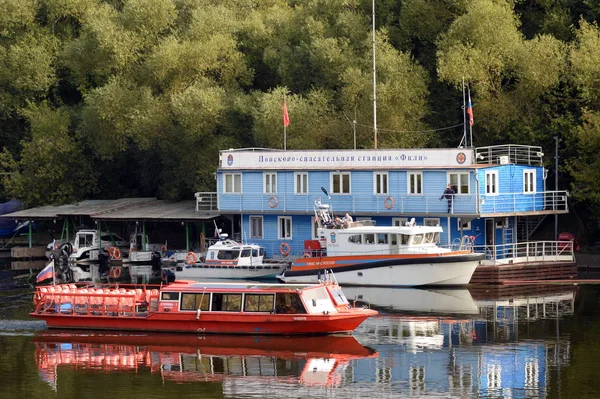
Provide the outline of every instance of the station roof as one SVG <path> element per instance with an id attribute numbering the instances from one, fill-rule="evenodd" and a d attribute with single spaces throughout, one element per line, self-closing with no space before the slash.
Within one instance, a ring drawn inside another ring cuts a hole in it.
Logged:
<path id="1" fill-rule="evenodd" d="M 5 219 L 26 220 L 60 219 L 72 216 L 87 216 L 94 220 L 111 221 L 196 221 L 214 218 L 219 216 L 219 212 L 196 211 L 196 200 L 172 202 L 150 198 L 123 198 L 114 200 L 88 200 L 77 203 L 57 206 L 45 206 L 18 211 L 0 216 Z"/>

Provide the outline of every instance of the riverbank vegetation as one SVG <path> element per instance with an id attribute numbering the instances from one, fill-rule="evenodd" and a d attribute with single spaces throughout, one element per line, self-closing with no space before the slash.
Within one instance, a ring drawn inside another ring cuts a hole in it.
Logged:
<path id="1" fill-rule="evenodd" d="M 287 128 L 287 149 L 353 148 L 355 131 L 357 148 L 374 148 L 371 0 L 13 0 L 0 3 L 0 198 L 19 198 L 29 206 L 69 202 L 87 198 L 113 198 L 127 196 L 155 196 L 166 199 L 190 198 L 197 191 L 213 191 L 219 149 L 242 147 L 283 148 L 282 102 L 285 94 L 291 124 Z M 600 220 L 600 31 L 600 3 L 594 0 L 376 0 L 376 52 L 378 148 L 457 147 L 463 135 L 463 80 L 469 84 L 474 112 L 473 146 L 513 143 L 543 146 L 549 182 L 553 182 L 555 136 L 560 146 L 559 189 L 570 189 L 574 201 L 593 212 L 593 219 Z"/>

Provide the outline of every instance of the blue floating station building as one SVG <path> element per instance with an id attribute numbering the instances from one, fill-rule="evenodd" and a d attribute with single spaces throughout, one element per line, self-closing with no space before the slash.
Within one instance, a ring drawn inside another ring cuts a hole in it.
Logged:
<path id="1" fill-rule="evenodd" d="M 562 248 L 555 242 L 530 242 L 530 237 L 546 216 L 569 213 L 567 190 L 549 189 L 547 179 L 548 172 L 543 163 L 542 147 L 509 144 L 479 148 L 295 150 L 252 148 L 221 150 L 216 177 L 217 193 L 195 193 L 198 211 L 214 207 L 232 223 L 225 227 L 239 240 L 263 245 L 270 256 L 277 257 L 282 243 L 290 245 L 292 256 L 302 256 L 305 240 L 318 240 L 313 205 L 319 200 L 330 205 L 335 215 L 343 216 L 347 213 L 356 220 L 371 219 L 378 225 L 401 225 L 414 218 L 417 224 L 442 226 L 441 245 L 454 245 L 466 234 L 473 239 L 476 250 L 487 252 L 491 264 L 562 262 L 576 270 L 572 248 Z M 448 184 L 454 191 L 453 195 L 443 196 Z"/>

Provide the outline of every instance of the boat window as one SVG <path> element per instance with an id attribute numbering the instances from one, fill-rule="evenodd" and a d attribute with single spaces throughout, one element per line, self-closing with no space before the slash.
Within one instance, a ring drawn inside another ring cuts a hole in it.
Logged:
<path id="1" fill-rule="evenodd" d="M 395 234 L 390 234 L 390 240 L 392 245 L 396 246 L 398 242 L 397 239 L 397 235 Z"/>
<path id="2" fill-rule="evenodd" d="M 349 236 L 348 240 L 350 243 L 361 244 L 362 242 L 362 236 L 360 235 L 351 235 L 353 236 Z"/>
<path id="3" fill-rule="evenodd" d="M 79 246 L 80 248 L 84 247 L 88 247 L 93 246 L 93 234 L 80 234 L 79 237 Z"/>
<path id="4" fill-rule="evenodd" d="M 182 293 L 181 306 L 181 310 L 195 310 L 199 309 L 203 311 L 208 311 L 210 303 L 210 293 L 203 293 L 199 294 L 195 293 Z"/>
<path id="5" fill-rule="evenodd" d="M 425 238 L 425 243 L 433 243 L 434 241 L 435 233 L 431 232 L 430 233 L 426 233 Z"/>
<path id="6" fill-rule="evenodd" d="M 422 244 L 423 240 L 423 234 L 415 234 L 413 237 L 412 243 L 418 245 L 418 244 Z"/>
<path id="7" fill-rule="evenodd" d="M 377 243 L 380 244 L 388 244 L 388 236 L 387 234 L 383 234 L 379 233 L 381 234 L 377 234 Z"/>
<path id="8" fill-rule="evenodd" d="M 243 249 L 241 253 L 241 256 L 239 257 L 250 257 L 251 253 L 251 249 Z"/>
<path id="9" fill-rule="evenodd" d="M 363 241 L 367 244 L 374 244 L 375 242 L 375 234 L 366 234 L 364 235 L 365 241 Z"/>
<path id="10" fill-rule="evenodd" d="M 273 308 L 274 300 L 274 294 L 246 294 L 244 298 L 244 312 L 272 312 Z"/>
<path id="11" fill-rule="evenodd" d="M 438 243 L 440 240 L 440 234 L 441 233 L 437 232 L 433 234 L 435 235 L 434 236 L 433 241 L 434 243 Z"/>
<path id="12" fill-rule="evenodd" d="M 162 292 L 161 296 L 161 300 L 164 301 L 178 301 L 179 299 L 179 292 Z"/>
<path id="13" fill-rule="evenodd" d="M 402 234 L 400 234 L 400 241 L 401 245 L 408 245 L 410 237 L 410 235 Z"/>
<path id="14" fill-rule="evenodd" d="M 280 314 L 284 313 L 291 314 L 305 314 L 306 311 L 302 302 L 298 294 L 294 293 L 276 293 L 276 304 L 275 311 Z"/>
<path id="15" fill-rule="evenodd" d="M 252 257 L 258 257 L 259 255 L 259 250 L 257 249 L 252 249 Z"/>
<path id="16" fill-rule="evenodd" d="M 260 256 L 264 256 L 265 254 L 265 249 L 261 247 L 259 250 L 259 252 Z"/>
<path id="17" fill-rule="evenodd" d="M 330 288 L 330 291 L 335 302 L 338 306 L 344 305 L 348 304 L 348 301 L 345 295 L 342 291 L 340 287 L 336 287 L 334 288 Z"/>
<path id="18" fill-rule="evenodd" d="M 212 293 L 212 311 L 241 311 L 242 299 L 242 294 L 230 294 Z"/>
<path id="19" fill-rule="evenodd" d="M 241 251 L 237 250 L 233 250 L 229 251 L 230 250 L 224 251 L 226 250 L 220 250 L 217 255 L 217 259 L 226 260 L 234 260 L 238 258 Z"/>

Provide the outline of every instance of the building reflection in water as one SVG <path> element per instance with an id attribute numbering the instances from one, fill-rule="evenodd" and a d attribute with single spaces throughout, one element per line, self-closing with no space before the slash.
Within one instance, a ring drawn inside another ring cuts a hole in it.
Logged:
<path id="1" fill-rule="evenodd" d="M 448 314 L 448 303 L 441 303 L 439 308 L 432 307 L 429 300 L 430 311 L 414 315 L 415 304 L 409 302 L 404 306 L 396 299 L 404 297 L 424 298 L 424 291 L 415 296 L 405 293 L 394 298 L 386 298 L 382 304 L 394 313 L 366 320 L 359 328 L 357 336 L 361 342 L 374 347 L 380 354 L 373 377 L 378 384 L 395 386 L 400 394 L 411 396 L 434 396 L 444 394 L 457 397 L 497 396 L 502 397 L 544 397 L 547 391 L 549 369 L 555 370 L 570 363 L 570 342 L 560 335 L 559 319 L 573 315 L 577 287 L 556 286 L 552 287 L 514 287 L 506 290 L 494 289 L 470 290 L 471 300 L 478 310 L 477 314 Z M 451 297 L 468 298 L 463 289 Z M 429 298 L 443 298 L 435 291 Z M 462 303 L 461 308 L 471 309 L 470 305 Z M 370 303 L 377 308 L 377 303 Z"/>

